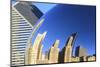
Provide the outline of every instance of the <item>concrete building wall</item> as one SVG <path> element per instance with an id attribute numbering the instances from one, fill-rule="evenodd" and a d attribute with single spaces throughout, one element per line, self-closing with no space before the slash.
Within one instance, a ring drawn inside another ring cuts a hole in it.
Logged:
<path id="1" fill-rule="evenodd" d="M 11 50 L 12 50 L 11 55 L 12 55 L 11 58 L 12 58 L 11 61 L 12 66 L 20 65 L 24 65 L 24 61 L 25 57 L 24 54 L 25 56 L 25 51 L 26 45 L 28 38 L 31 33 L 30 33 L 32 30 L 32 26 L 26 21 L 24 17 L 21 16 L 18 12 L 15 7 L 12 7 L 12 16 L 11 14 L 12 18 L 11 23 L 12 21 L 11 30 L 11 36 L 12 34 L 11 41 L 12 41 L 11 44 L 12 45 Z"/>

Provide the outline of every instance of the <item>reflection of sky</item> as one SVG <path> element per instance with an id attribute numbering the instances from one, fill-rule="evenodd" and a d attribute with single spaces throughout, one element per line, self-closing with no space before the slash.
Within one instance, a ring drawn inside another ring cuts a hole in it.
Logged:
<path id="1" fill-rule="evenodd" d="M 33 1 L 33 5 L 37 6 L 43 13 L 46 13 L 47 12 L 55 6 L 56 6 L 56 4 L 52 4 L 50 5 L 46 3 L 45 4 L 39 3 L 34 3 Z M 16 1 L 17 0 L 12 0 L 12 4 L 14 4 Z"/>
<path id="2" fill-rule="evenodd" d="M 43 42 L 44 47 L 43 48 L 43 52 L 47 51 L 53 44 L 56 39 L 59 39 L 60 41 L 59 47 L 60 49 L 63 48 L 68 37 L 68 36 L 74 32 L 78 32 L 77 38 L 74 45 L 74 49 L 75 51 L 75 47 L 79 45 L 80 45 L 85 48 L 87 49 L 88 54 L 92 55 L 93 54 L 95 53 L 95 19 L 96 21 L 95 16 L 95 7 L 93 6 L 77 6 L 73 5 L 75 6 L 69 5 L 56 5 L 58 6 L 53 8 L 55 9 L 51 9 L 47 14 L 46 12 L 44 19 L 45 17 L 45 20 L 42 25 L 36 33 L 35 36 L 36 37 L 37 34 L 40 33 L 44 33 L 42 32 L 47 31 L 47 34 Z M 42 8 L 43 5 L 41 3 L 41 6 L 39 5 L 40 8 Z M 43 9 L 40 9 L 44 11 L 47 9 L 45 7 L 45 10 Z M 35 38 L 33 38 L 33 43 L 34 41 Z"/>
<path id="3" fill-rule="evenodd" d="M 32 3 L 39 8 L 43 13 L 46 13 L 47 12 L 55 6 L 57 5 L 55 4 L 50 4 L 52 5 L 45 3 L 46 4 L 40 3 Z"/>

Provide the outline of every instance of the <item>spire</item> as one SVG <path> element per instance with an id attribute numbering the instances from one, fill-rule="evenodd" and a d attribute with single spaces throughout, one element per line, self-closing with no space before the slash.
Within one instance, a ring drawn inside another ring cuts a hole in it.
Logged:
<path id="1" fill-rule="evenodd" d="M 42 36 L 42 41 L 44 39 L 47 33 L 46 31 L 45 31 Z"/>
<path id="2" fill-rule="evenodd" d="M 39 22 L 34 28 L 31 35 L 30 36 L 29 40 L 28 41 L 29 43 L 33 43 L 31 42 L 33 37 L 34 37 L 34 35 L 37 30 L 42 24 L 44 21 L 44 19 L 41 19 Z M 32 44 L 30 45 L 29 46 L 29 47 L 33 45 Z M 44 33 L 45 33 L 45 32 L 44 31 Z M 40 35 L 40 34 L 39 33 L 39 35 Z"/>
<path id="3" fill-rule="evenodd" d="M 60 40 L 56 40 L 54 44 L 53 43 L 53 47 L 58 47 Z"/>
<path id="4" fill-rule="evenodd" d="M 72 33 L 68 39 L 66 43 L 66 47 L 67 45 L 71 45 L 72 46 L 74 41 L 76 37 L 76 34 L 78 33 Z"/>

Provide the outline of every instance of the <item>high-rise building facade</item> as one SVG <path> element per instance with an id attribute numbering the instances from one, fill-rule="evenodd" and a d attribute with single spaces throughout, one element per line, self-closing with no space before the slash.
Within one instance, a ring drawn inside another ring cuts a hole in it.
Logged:
<path id="1" fill-rule="evenodd" d="M 49 54 L 49 63 L 58 63 L 59 51 L 58 44 L 59 46 L 59 40 L 56 40 L 52 47 L 50 48 L 49 52 L 48 56 Z"/>
<path id="2" fill-rule="evenodd" d="M 44 17 L 43 20 L 42 18 L 34 28 L 32 31 L 32 32 L 29 38 L 28 39 L 28 40 L 25 52 L 25 65 L 28 65 L 29 64 L 28 60 L 29 62 L 29 55 L 30 49 L 32 46 L 32 39 L 34 36 L 35 31 L 40 27 L 44 20 Z M 41 50 L 43 46 L 42 44 L 41 48 Z"/>
<path id="3" fill-rule="evenodd" d="M 13 5 L 12 4 L 11 14 L 12 12 L 11 17 L 11 35 L 12 33 L 11 38 L 11 65 L 13 66 L 20 65 L 24 65 L 25 63 L 25 52 L 27 44 L 28 39 L 30 36 L 32 32 L 33 28 L 37 21 L 42 15 L 43 14 L 39 11 L 37 12 L 40 13 L 37 17 L 36 11 L 35 13 L 32 11 L 38 10 L 34 5 L 32 7 L 30 3 L 22 2 L 18 2 L 16 3 Z M 32 9 L 36 8 L 35 9 L 35 10 Z"/>
<path id="4" fill-rule="evenodd" d="M 65 47 L 60 51 L 59 60 L 60 63 L 67 62 L 71 62 L 72 52 L 73 47 L 73 43 L 75 39 L 76 35 L 76 33 L 74 33 L 68 38 L 68 42 L 67 40 Z"/>
<path id="5" fill-rule="evenodd" d="M 41 61 L 42 57 L 42 49 L 43 45 L 42 47 L 42 42 L 46 35 L 46 32 L 42 33 L 44 34 L 38 34 L 35 40 L 33 45 L 29 48 L 29 55 L 28 64 L 37 64 L 37 62 Z"/>
<path id="6" fill-rule="evenodd" d="M 87 56 L 87 52 L 86 49 L 80 46 L 77 46 L 75 52 L 75 56 L 80 57 Z"/>
<path id="7" fill-rule="evenodd" d="M 80 46 L 77 46 L 75 51 L 75 55 L 76 57 L 80 57 L 80 62 L 87 61 L 87 53 L 86 49 Z"/>

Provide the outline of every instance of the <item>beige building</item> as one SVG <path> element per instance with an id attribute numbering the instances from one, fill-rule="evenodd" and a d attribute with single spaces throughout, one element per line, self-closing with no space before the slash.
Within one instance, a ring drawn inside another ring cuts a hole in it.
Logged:
<path id="1" fill-rule="evenodd" d="M 36 30 L 40 27 L 44 20 L 45 19 L 41 19 L 39 22 L 32 31 L 32 32 L 28 40 L 27 44 L 28 44 L 26 49 L 25 52 L 26 50 L 25 55 L 25 65 L 29 65 L 28 64 L 29 52 L 31 51 L 29 51 L 32 46 L 32 37 L 34 37 L 34 34 Z M 43 47 L 43 45 L 40 46 L 42 47 L 39 49 L 40 51 Z"/>
<path id="2" fill-rule="evenodd" d="M 88 56 L 87 59 L 87 61 L 96 61 L 96 56 Z"/>
<path id="3" fill-rule="evenodd" d="M 87 61 L 87 56 L 81 56 L 80 58 L 80 62 L 84 62 Z"/>
<path id="4" fill-rule="evenodd" d="M 66 42 L 65 50 L 64 61 L 65 62 L 71 62 L 72 53 L 73 41 L 74 39 L 76 34 L 72 35 L 69 37 L 67 44 Z"/>
<path id="5" fill-rule="evenodd" d="M 87 56 L 87 52 L 86 49 L 80 46 L 77 46 L 75 52 L 75 56 L 80 57 Z"/>
<path id="6" fill-rule="evenodd" d="M 38 60 L 37 63 L 38 64 L 48 64 L 49 62 L 49 60 L 45 58 L 45 54 L 42 54 L 42 59 Z"/>
<path id="7" fill-rule="evenodd" d="M 33 45 L 30 47 L 29 52 L 28 62 L 30 62 L 27 64 L 37 64 L 38 61 L 42 59 L 42 47 L 43 49 L 42 42 L 45 37 L 46 33 L 45 31 L 43 34 L 38 34 L 35 40 Z"/>
<path id="8" fill-rule="evenodd" d="M 72 52 L 72 44 L 71 46 L 73 39 L 73 37 L 71 36 L 68 43 L 67 44 L 66 48 L 65 49 L 64 62 L 71 62 Z"/>
<path id="9" fill-rule="evenodd" d="M 71 60 L 71 62 L 80 62 L 80 57 L 72 57 Z"/>
<path id="10" fill-rule="evenodd" d="M 76 33 L 73 34 L 69 37 L 67 42 L 65 46 L 60 53 L 59 60 L 60 63 L 67 62 L 71 62 L 72 52 L 73 43 L 76 36 Z"/>
<path id="11" fill-rule="evenodd" d="M 58 46 L 59 44 L 59 40 L 56 40 L 52 47 L 50 48 L 49 55 L 49 63 L 58 63 L 59 50 Z"/>

